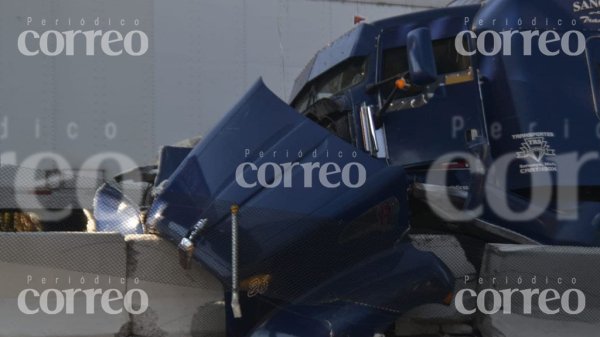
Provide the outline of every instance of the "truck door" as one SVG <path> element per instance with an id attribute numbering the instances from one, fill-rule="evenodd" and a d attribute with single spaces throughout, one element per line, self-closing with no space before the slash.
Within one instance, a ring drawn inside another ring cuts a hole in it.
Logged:
<path id="1" fill-rule="evenodd" d="M 455 46 L 455 36 L 435 35 L 435 30 L 432 30 L 432 40 L 439 80 L 433 87 L 425 88 L 414 87 L 398 95 L 383 118 L 390 162 L 407 167 L 425 165 L 450 152 L 468 151 L 470 141 L 477 136 L 486 134 L 478 78 L 473 58 L 459 54 Z M 406 33 L 393 29 L 381 32 L 379 40 L 379 81 L 397 76 L 409 70 L 407 51 L 405 38 Z M 394 81 L 390 81 L 388 85 L 381 86 L 379 93 L 381 102 L 386 100 L 393 89 Z"/>

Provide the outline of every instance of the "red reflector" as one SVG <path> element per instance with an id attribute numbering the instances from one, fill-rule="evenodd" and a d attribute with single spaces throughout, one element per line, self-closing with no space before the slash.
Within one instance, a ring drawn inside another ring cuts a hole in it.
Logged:
<path id="1" fill-rule="evenodd" d="M 359 16 L 354 16 L 354 23 L 355 25 L 361 22 L 367 20 L 363 17 Z"/>

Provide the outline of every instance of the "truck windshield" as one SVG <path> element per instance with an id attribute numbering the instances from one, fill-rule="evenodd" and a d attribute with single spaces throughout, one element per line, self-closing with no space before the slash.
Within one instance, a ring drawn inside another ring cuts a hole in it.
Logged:
<path id="1" fill-rule="evenodd" d="M 301 94 L 297 97 L 292 105 L 298 111 L 303 112 L 309 107 L 317 101 L 324 98 L 328 98 L 340 92 L 361 82 L 365 78 L 366 68 L 366 58 L 354 58 L 344 62 L 318 77 L 310 83 L 303 89 Z"/>

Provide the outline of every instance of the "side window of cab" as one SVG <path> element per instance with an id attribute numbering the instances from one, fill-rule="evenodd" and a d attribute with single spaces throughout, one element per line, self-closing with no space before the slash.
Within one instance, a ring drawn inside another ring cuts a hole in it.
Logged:
<path id="1" fill-rule="evenodd" d="M 439 75 L 445 75 L 462 72 L 468 70 L 471 66 L 471 61 L 470 57 L 459 54 L 455 47 L 455 37 L 433 41 L 433 50 L 435 55 L 437 71 Z M 406 47 L 402 47 L 390 48 L 383 51 L 382 60 L 382 67 L 381 80 L 391 79 L 381 88 L 381 94 L 384 99 L 389 96 L 393 89 L 395 81 L 390 80 L 402 74 L 409 71 L 407 51 Z M 420 90 L 414 87 L 399 94 L 400 98 L 418 95 Z"/>

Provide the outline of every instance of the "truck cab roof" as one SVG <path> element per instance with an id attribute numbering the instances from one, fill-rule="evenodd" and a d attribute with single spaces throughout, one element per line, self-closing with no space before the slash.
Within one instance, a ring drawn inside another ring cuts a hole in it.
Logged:
<path id="1" fill-rule="evenodd" d="M 400 27 L 407 32 L 421 25 L 433 27 L 432 36 L 442 38 L 447 36 L 438 36 L 444 34 L 445 23 L 453 19 L 474 16 L 480 6 L 480 4 L 464 6 L 450 7 L 418 12 L 396 16 L 368 23 L 361 23 L 320 50 L 315 55 L 308 63 L 295 81 L 290 97 L 290 102 L 294 101 L 302 89 L 310 82 L 334 67 L 351 58 L 370 55 L 376 45 L 376 40 L 379 33 L 391 28 Z M 410 21 L 410 25 L 405 24 Z"/>

